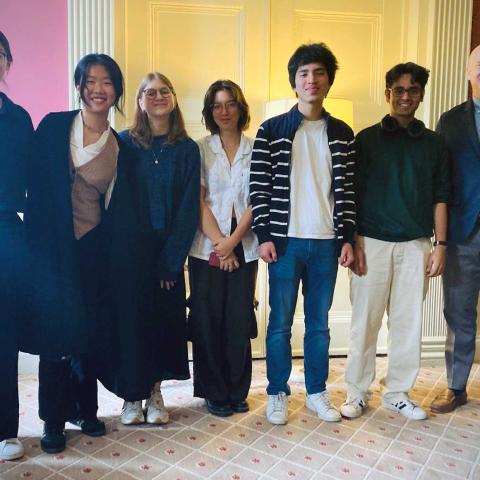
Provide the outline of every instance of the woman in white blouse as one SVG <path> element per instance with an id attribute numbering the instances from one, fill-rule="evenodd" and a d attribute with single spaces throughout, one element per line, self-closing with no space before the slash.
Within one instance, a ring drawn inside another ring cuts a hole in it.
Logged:
<path id="1" fill-rule="evenodd" d="M 249 173 L 253 140 L 241 133 L 247 129 L 250 121 L 249 108 L 240 87 L 230 80 L 218 80 L 209 87 L 204 100 L 203 116 L 206 128 L 212 133 L 198 141 L 202 162 L 201 185 L 201 222 L 190 251 L 189 264 L 189 274 L 191 294 L 189 323 L 193 346 L 194 374 L 194 396 L 205 398 L 209 413 L 219 416 L 228 416 L 236 412 L 248 412 L 247 397 L 251 381 L 252 368 L 250 338 L 254 338 L 257 332 L 254 308 L 254 295 L 257 270 L 258 242 L 250 227 L 252 222 L 251 207 L 249 203 Z"/>

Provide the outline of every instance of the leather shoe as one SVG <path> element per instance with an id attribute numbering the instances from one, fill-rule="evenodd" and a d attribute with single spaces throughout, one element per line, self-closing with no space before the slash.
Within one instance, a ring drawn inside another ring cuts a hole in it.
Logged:
<path id="1" fill-rule="evenodd" d="M 437 396 L 434 400 L 431 405 L 431 411 L 435 413 L 446 413 L 454 411 L 457 408 L 467 403 L 467 395 L 466 391 L 465 391 L 458 395 L 455 395 L 453 391 L 447 388 L 443 393 Z"/>
<path id="2" fill-rule="evenodd" d="M 41 438 L 40 442 L 41 448 L 44 452 L 51 454 L 60 453 L 65 449 L 66 445 L 66 438 L 64 430 L 64 425 L 60 425 L 52 424 L 45 423 L 43 432 Z"/>
<path id="3" fill-rule="evenodd" d="M 208 412 L 213 415 L 221 417 L 225 417 L 233 415 L 233 411 L 229 403 L 225 402 L 221 402 L 211 401 L 206 399 L 206 404 Z"/>
<path id="4" fill-rule="evenodd" d="M 106 430 L 105 423 L 97 418 L 91 419 L 78 419 L 70 420 L 70 424 L 71 423 L 81 428 L 82 433 L 88 436 L 94 437 L 98 437 L 102 436 L 106 434 Z"/>
<path id="5" fill-rule="evenodd" d="M 232 411 L 238 413 L 244 413 L 249 411 L 249 405 L 247 401 L 246 400 L 243 400 L 239 401 L 232 401 L 230 404 Z"/>

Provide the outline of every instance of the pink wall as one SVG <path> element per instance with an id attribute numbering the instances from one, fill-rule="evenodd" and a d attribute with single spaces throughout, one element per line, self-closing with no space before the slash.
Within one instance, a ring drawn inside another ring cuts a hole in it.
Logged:
<path id="1" fill-rule="evenodd" d="M 14 60 L 9 73 L 6 78 L 6 84 L 1 84 L 0 89 L 6 93 L 12 100 L 25 108 L 31 114 L 34 125 L 38 124 L 42 117 L 48 112 L 68 109 L 68 13 L 67 0 L 50 0 L 46 1 L 32 0 L 0 0 L 0 29 L 8 38 Z"/>

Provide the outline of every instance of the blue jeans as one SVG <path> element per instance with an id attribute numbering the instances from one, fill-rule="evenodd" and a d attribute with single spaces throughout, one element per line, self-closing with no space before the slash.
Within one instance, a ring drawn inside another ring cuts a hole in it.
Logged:
<path id="1" fill-rule="evenodd" d="M 291 372 L 292 359 L 291 352 L 291 330 L 300 281 L 302 279 L 302 291 L 304 298 L 305 328 L 304 343 L 304 360 L 306 389 L 308 394 L 325 391 L 329 368 L 329 357 L 328 353 L 330 338 L 328 323 L 328 313 L 332 303 L 338 265 L 335 239 L 321 240 L 288 238 L 286 250 L 277 262 L 269 264 L 269 303 L 271 309 L 266 339 L 267 355 L 267 376 L 269 383 L 266 393 L 273 395 L 283 392 L 290 394 L 290 389 L 287 383 Z"/>

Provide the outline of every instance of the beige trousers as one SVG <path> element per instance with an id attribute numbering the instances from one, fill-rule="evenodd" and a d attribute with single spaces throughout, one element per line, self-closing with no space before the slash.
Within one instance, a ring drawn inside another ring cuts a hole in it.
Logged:
<path id="1" fill-rule="evenodd" d="M 414 385 L 420 366 L 423 303 L 428 287 L 428 278 L 425 273 L 427 259 L 431 249 L 431 241 L 425 238 L 404 242 L 388 242 L 360 236 L 358 241 L 365 251 L 367 267 L 367 274 L 363 276 L 351 275 L 350 294 L 352 305 L 352 316 L 349 352 L 345 377 L 349 396 L 365 398 L 369 388 L 375 377 L 375 367 L 377 339 L 385 309 L 388 316 L 388 366 L 386 375 L 381 381 L 383 396 L 392 396 L 408 392 Z"/>

